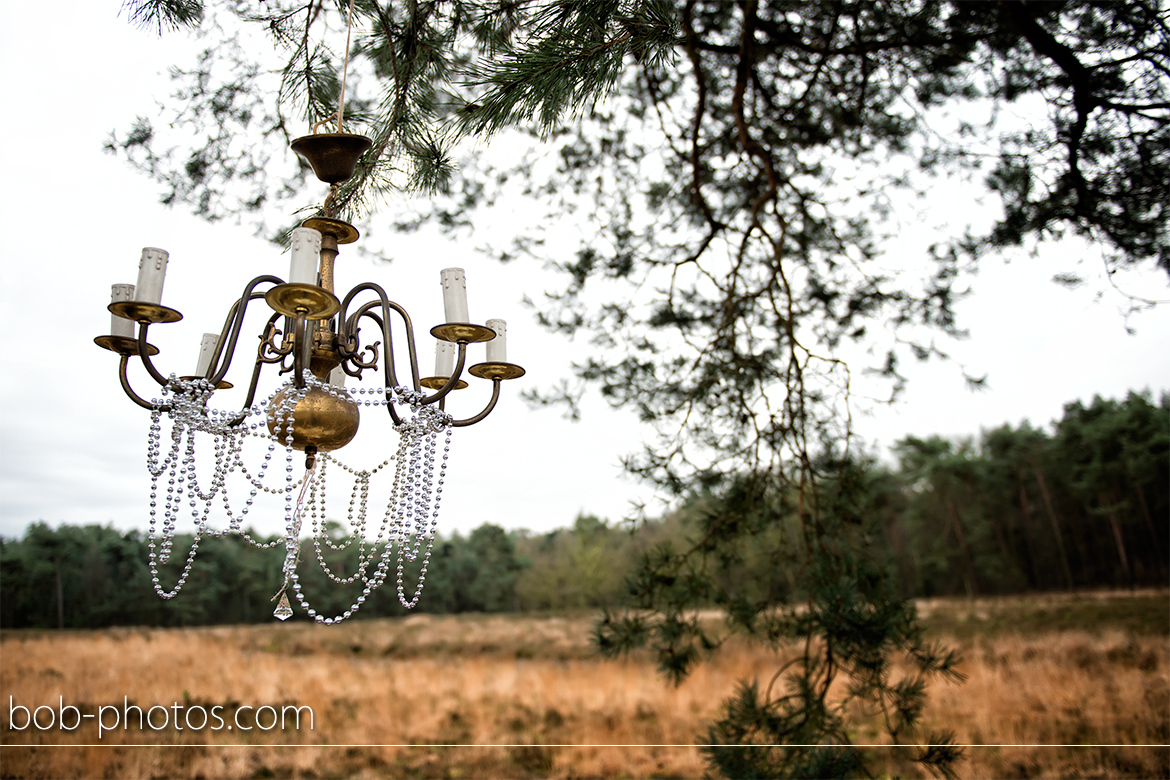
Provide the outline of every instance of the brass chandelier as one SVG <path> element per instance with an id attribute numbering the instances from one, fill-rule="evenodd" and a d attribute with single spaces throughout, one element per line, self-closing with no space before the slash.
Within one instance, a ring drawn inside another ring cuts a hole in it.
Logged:
<path id="1" fill-rule="evenodd" d="M 164 600 L 174 597 L 187 582 L 201 539 L 237 532 L 260 549 L 284 544 L 283 583 L 274 615 L 283 620 L 292 615 L 289 590 L 312 619 L 329 624 L 349 618 L 387 578 L 395 581 L 400 602 L 409 609 L 418 603 L 434 541 L 452 429 L 472 425 L 488 416 L 498 401 L 501 382 L 525 375 L 524 369 L 506 360 L 506 324 L 500 319 L 481 325 L 469 322 L 463 269 L 452 268 L 441 271 L 446 321 L 429 331 L 437 339 L 434 375 L 421 377 L 413 327 L 407 311 L 374 282 L 360 283 L 339 299 L 334 288 L 334 265 L 341 246 L 359 239 L 357 228 L 332 214 L 331 202 L 372 143 L 365 137 L 342 132 L 340 108 L 337 132 L 312 134 L 293 141 L 292 148 L 330 188 L 322 213 L 292 231 L 290 278 L 262 275 L 251 280 L 231 306 L 220 333 L 204 334 L 197 369 L 192 375 L 165 374 L 154 365 L 158 349 L 149 343 L 150 326 L 181 320 L 181 313 L 160 303 L 168 253 L 156 248 L 143 249 L 137 284 L 112 286 L 111 333 L 93 339 L 98 345 L 120 355 L 119 380 L 129 399 L 152 414 L 146 459 L 152 479 L 148 544 L 153 587 Z M 357 434 L 361 407 L 384 407 L 399 438 L 395 453 L 373 469 L 357 471 L 332 456 Z M 245 399 L 239 410 L 218 410 L 209 403 L 216 392 L 233 386 L 225 379 L 236 355 L 247 309 L 259 298 L 273 311 L 262 330 Z M 331 617 L 318 613 L 303 593 L 298 572 L 305 529 L 328 579 L 362 587 L 349 609 Z M 261 492 L 284 499 L 284 538 L 266 542 L 253 538 L 243 525 Z M 348 502 L 349 527 L 343 540 L 326 516 L 326 476 L 332 466 L 354 479 Z M 459 420 L 445 410 L 448 395 L 466 387 L 465 373 L 492 383 L 491 397 L 482 411 Z M 169 589 L 161 583 L 159 566 L 171 560 L 177 523 L 186 514 L 195 525 L 193 540 L 177 582 Z M 370 480 L 382 473 L 393 477 L 379 529 L 370 538 Z M 127 368 L 136 357 L 162 394 L 148 400 L 131 387 Z M 324 549 L 340 550 L 357 548 L 357 571 L 341 576 L 326 563 Z M 265 365 L 277 365 L 284 382 L 268 396 L 257 401 L 258 384 Z M 404 333 L 409 375 L 399 375 L 395 365 L 394 317 Z M 382 378 L 382 387 L 346 389 L 346 380 L 369 371 Z M 196 455 L 210 440 L 214 466 L 210 477 L 196 470 Z M 467 368 L 469 345 L 486 342 L 486 359 Z M 222 503 L 227 523 L 217 530 L 209 522 L 216 503 Z M 257 462 L 246 463 L 245 444 L 259 441 Z M 418 567 L 417 586 L 405 584 L 407 562 Z M 273 474 L 280 449 L 285 462 L 283 478 Z M 247 494 L 229 495 L 238 483 Z M 301 452 L 306 468 L 296 476 Z M 362 334 L 365 325 L 377 340 Z"/>

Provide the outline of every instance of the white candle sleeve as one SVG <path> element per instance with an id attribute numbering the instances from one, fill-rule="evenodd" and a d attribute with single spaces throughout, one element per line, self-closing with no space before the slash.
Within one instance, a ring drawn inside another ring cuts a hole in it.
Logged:
<path id="1" fill-rule="evenodd" d="M 162 249 L 147 247 L 142 249 L 137 282 L 135 288 L 136 301 L 144 303 L 161 304 L 161 299 L 165 275 L 169 257 L 169 253 Z"/>
<path id="2" fill-rule="evenodd" d="M 495 331 L 496 337 L 486 343 L 486 362 L 491 363 L 503 363 L 507 362 L 506 346 L 506 321 L 502 319 L 489 319 L 486 323 L 487 327 Z"/>
<path id="3" fill-rule="evenodd" d="M 202 338 L 195 376 L 198 377 L 205 377 L 211 365 L 211 361 L 219 342 L 219 334 L 213 333 L 205 333 Z"/>
<path id="4" fill-rule="evenodd" d="M 135 338 L 134 324 L 132 320 L 111 313 L 111 335 L 124 338 Z M 130 284 L 113 284 L 111 288 L 111 303 L 130 301 L 134 300 L 135 286 Z"/>
<path id="5" fill-rule="evenodd" d="M 453 374 L 457 353 L 457 347 L 455 343 L 444 341 L 437 341 L 436 346 L 435 376 L 442 377 L 449 377 Z"/>
<path id="6" fill-rule="evenodd" d="M 292 231 L 291 248 L 291 258 L 289 282 L 303 284 L 316 285 L 322 240 L 322 234 L 313 228 L 298 227 Z"/>
<path id="7" fill-rule="evenodd" d="M 450 268 L 441 270 L 441 281 L 443 289 L 445 314 L 447 323 L 465 323 L 469 322 L 466 288 L 464 269 L 458 268 Z"/>

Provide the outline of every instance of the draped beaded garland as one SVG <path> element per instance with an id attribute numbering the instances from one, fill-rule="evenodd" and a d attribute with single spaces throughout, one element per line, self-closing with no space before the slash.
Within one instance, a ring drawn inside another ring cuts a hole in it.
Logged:
<path id="1" fill-rule="evenodd" d="M 305 371 L 303 388 L 288 381 L 265 399 L 238 413 L 212 409 L 206 405 L 213 389 L 206 379 L 181 379 L 172 375 L 153 405 L 147 449 L 147 467 L 152 479 L 148 538 L 149 562 L 153 586 L 160 597 L 168 600 L 178 594 L 189 577 L 201 540 L 236 532 L 256 548 L 268 549 L 284 543 L 283 585 L 275 615 L 284 620 L 292 614 L 285 591 L 290 585 L 297 601 L 316 622 L 334 624 L 352 616 L 389 577 L 393 566 L 398 599 L 407 610 L 418 604 L 434 544 L 450 447 L 453 418 L 433 404 L 423 405 L 423 395 L 406 387 L 356 389 L 358 406 L 384 406 L 391 402 L 412 412 L 393 427 L 400 436 L 396 454 L 369 470 L 356 470 L 323 451 L 298 478 L 293 440 L 297 403 L 314 387 L 334 396 L 349 395 L 347 390 L 325 383 Z M 330 618 L 318 613 L 304 594 L 299 575 L 302 523 L 307 514 L 316 561 L 330 580 L 340 584 L 362 584 L 362 591 L 348 609 Z M 334 544 L 326 517 L 326 477 L 331 467 L 346 471 L 355 481 L 347 501 L 348 540 Z M 255 538 L 243 526 L 261 492 L 283 497 L 285 529 L 283 538 L 265 543 Z M 194 525 L 193 540 L 176 583 L 169 591 L 160 581 L 159 566 L 171 560 L 178 520 L 188 510 Z M 374 538 L 368 538 L 370 483 L 393 462 L 393 473 L 389 496 Z M 357 544 L 357 570 L 348 574 L 334 572 L 324 557 L 322 545 L 337 552 Z M 213 443 L 213 468 L 210 480 L 201 481 L 196 466 L 196 434 L 209 434 Z M 245 441 L 253 437 L 267 443 L 267 450 L 255 471 L 246 469 L 242 455 Z M 285 450 L 285 474 L 282 486 L 273 487 L 269 473 L 278 447 Z M 248 493 L 242 504 L 229 495 L 229 475 L 241 474 Z M 208 524 L 215 500 L 221 501 L 227 525 L 216 530 Z M 406 563 L 420 563 L 417 583 L 410 587 L 406 581 Z M 164 451 L 163 412 L 170 419 L 169 444 Z"/>

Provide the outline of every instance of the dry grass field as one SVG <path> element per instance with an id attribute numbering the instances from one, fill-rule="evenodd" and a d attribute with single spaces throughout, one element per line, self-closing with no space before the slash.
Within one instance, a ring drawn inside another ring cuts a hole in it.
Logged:
<path id="1" fill-rule="evenodd" d="M 418 616 L 326 627 L 303 623 L 179 630 L 118 629 L 90 632 L 4 632 L 0 637 L 0 776 L 115 778 L 436 777 L 699 777 L 705 770 L 694 743 L 738 678 L 771 675 L 778 658 L 744 644 L 727 647 L 676 690 L 660 680 L 649 657 L 607 662 L 594 657 L 588 642 L 592 616 Z M 928 725 L 950 727 L 969 748 L 959 771 L 964 777 L 1170 777 L 1170 596 L 1152 593 L 922 603 L 930 631 L 963 650 L 968 683 L 932 689 Z M 263 728 L 288 706 L 312 707 L 312 730 L 302 710 L 301 728 Z M 67 725 L 82 721 L 76 731 L 23 726 L 34 713 L 42 726 L 59 717 L 63 702 Z M 139 729 L 135 705 L 160 727 Z M 128 711 L 134 728 L 120 727 Z"/>

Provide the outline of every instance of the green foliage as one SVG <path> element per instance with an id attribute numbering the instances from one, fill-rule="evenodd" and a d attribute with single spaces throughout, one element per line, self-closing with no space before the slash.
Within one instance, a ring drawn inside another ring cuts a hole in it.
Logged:
<path id="1" fill-rule="evenodd" d="M 475 529 L 468 538 L 469 551 L 476 559 L 476 575 L 471 585 L 474 595 L 473 610 L 489 612 L 514 611 L 516 607 L 514 594 L 516 579 L 521 567 L 517 561 L 513 540 L 507 532 L 497 526 L 488 524 Z"/>
<path id="2" fill-rule="evenodd" d="M 660 0 L 625 2 L 614 0 L 584 0 L 580 2 L 534 5 L 527 13 L 524 41 L 497 47 L 496 56 L 485 58 L 469 76 L 481 96 L 459 110 L 458 129 L 471 134 L 489 133 L 513 126 L 536 126 L 551 132 L 568 118 L 576 118 L 594 109 L 618 82 L 630 58 L 648 68 L 659 71 L 670 58 L 671 50 L 678 41 L 678 22 L 672 4 Z"/>
<path id="3" fill-rule="evenodd" d="M 528 564 L 516 581 L 516 595 L 523 610 L 553 610 L 613 607 L 626 602 L 627 590 L 625 582 L 637 553 L 658 530 L 654 525 L 648 525 L 633 536 L 607 525 L 603 520 L 591 515 L 580 515 L 571 529 L 561 529 L 539 536 L 527 536 L 518 541 L 517 550 Z"/>
<path id="4" fill-rule="evenodd" d="M 672 254 L 695 261 L 724 245 L 760 248 L 750 263 L 765 262 L 779 241 L 788 257 L 814 270 L 805 304 L 820 294 L 845 335 L 882 308 L 949 327 L 953 267 L 942 252 L 936 278 L 918 294 L 875 272 L 851 279 L 841 267 L 874 257 L 874 220 L 860 204 L 881 209 L 883 187 L 906 186 L 913 168 L 980 168 L 985 157 L 998 158 L 985 183 L 1004 200 L 1004 218 L 979 242 L 957 237 L 952 250 L 1009 246 L 1072 229 L 1115 248 L 1111 262 L 1153 261 L 1170 271 L 1166 225 L 1168 152 L 1166 31 L 1157 3 L 1137 0 L 1122 3 L 978 4 L 926 0 L 897 6 L 879 2 L 765 4 L 654 0 L 584 0 L 526 3 L 486 0 L 394 4 L 365 0 L 354 4 L 355 32 L 345 115 L 376 142 L 340 204 L 355 209 L 386 190 L 406 186 L 443 191 L 455 177 L 454 145 L 459 139 L 514 128 L 562 138 L 559 148 L 575 151 L 576 162 L 559 171 L 587 201 L 597 192 L 576 171 L 595 169 L 610 198 L 592 198 L 616 246 L 647 245 L 642 258 L 661 263 Z M 145 118 L 108 144 L 167 185 L 166 201 L 187 201 L 209 218 L 252 211 L 264 203 L 292 198 L 300 179 L 279 176 L 266 153 L 232 145 L 232 138 L 247 135 L 253 145 L 336 114 L 342 52 L 329 50 L 340 42 L 347 4 L 127 0 L 130 20 L 154 29 L 186 28 L 213 41 L 194 68 L 176 68 L 172 114 L 158 125 L 188 132 L 182 142 L 158 135 Z M 956 129 L 939 125 L 932 108 L 971 105 L 984 116 L 1008 103 L 1042 103 L 1048 117 L 1025 127 L 964 122 Z M 660 245 L 621 214 L 642 198 L 672 235 Z M 481 202 L 494 175 L 467 160 L 458 184 Z M 634 162 L 659 149 L 669 149 L 656 173 Z M 844 173 L 856 182 L 849 198 L 834 185 Z M 868 169 L 878 160 L 893 169 L 876 179 Z M 222 192 L 229 184 L 244 185 L 238 199 Z"/>
<path id="5" fill-rule="evenodd" d="M 131 22 L 145 28 L 153 28 L 159 33 L 167 29 L 177 29 L 190 26 L 196 26 L 203 18 L 203 0 L 138 0 L 134 2 L 126 2 L 123 7 L 129 9 L 129 17 Z"/>
<path id="6" fill-rule="evenodd" d="M 1015 99 L 1021 81 L 1041 90 L 1055 90 L 1058 96 L 1051 100 L 1055 121 L 1052 130 L 1038 134 L 1030 130 L 1009 137 L 988 182 L 992 189 L 1005 195 L 1005 215 L 992 234 L 993 244 L 1017 244 L 1039 227 L 1067 222 L 1083 233 L 1096 233 L 1131 258 L 1153 259 L 1170 272 L 1170 252 L 1166 240 L 1167 181 L 1159 176 L 1169 161 L 1170 125 L 1165 116 L 1167 31 L 1163 9 L 1156 3 L 1093 3 L 1036 9 L 1016 2 L 1001 6 L 1004 20 L 1042 60 L 1039 66 L 1007 68 L 998 92 L 1006 99 Z M 1042 140 L 1056 147 L 1040 157 L 1020 157 Z M 1055 167 L 1061 174 L 1042 189 L 1042 170 Z M 1125 200 L 1127 213 L 1119 214 L 1115 209 L 1120 200 Z M 1127 61 L 1131 56 L 1138 67 L 1130 71 Z M 1130 52 L 1126 58 L 1112 55 L 1122 50 Z"/>
<path id="7" fill-rule="evenodd" d="M 454 172 L 451 150 L 454 138 L 488 132 L 535 116 L 549 130 L 567 116 L 577 116 L 606 94 L 623 72 L 627 57 L 654 67 L 661 63 L 677 39 L 673 7 L 660 1 L 522 4 L 506 1 L 390 4 L 367 1 L 354 3 L 354 32 L 343 117 L 347 131 L 369 134 L 375 144 L 333 205 L 344 213 L 361 213 L 382 193 L 404 187 L 425 192 L 445 192 Z M 293 176 L 278 176 L 271 146 L 261 142 L 304 134 L 289 128 L 337 122 L 343 52 L 332 51 L 323 41 L 342 40 L 348 4 L 222 3 L 128 0 L 131 21 L 158 29 L 186 27 L 211 41 L 193 69 L 174 68 L 173 113 L 158 124 L 169 132 L 160 134 L 151 121 L 141 116 L 127 132 L 111 134 L 106 151 L 123 155 L 165 186 L 164 203 L 189 202 L 200 215 L 212 219 L 256 211 L 277 201 L 286 207 L 304 182 L 303 168 Z M 272 59 L 257 54 L 259 44 L 276 50 Z"/>

